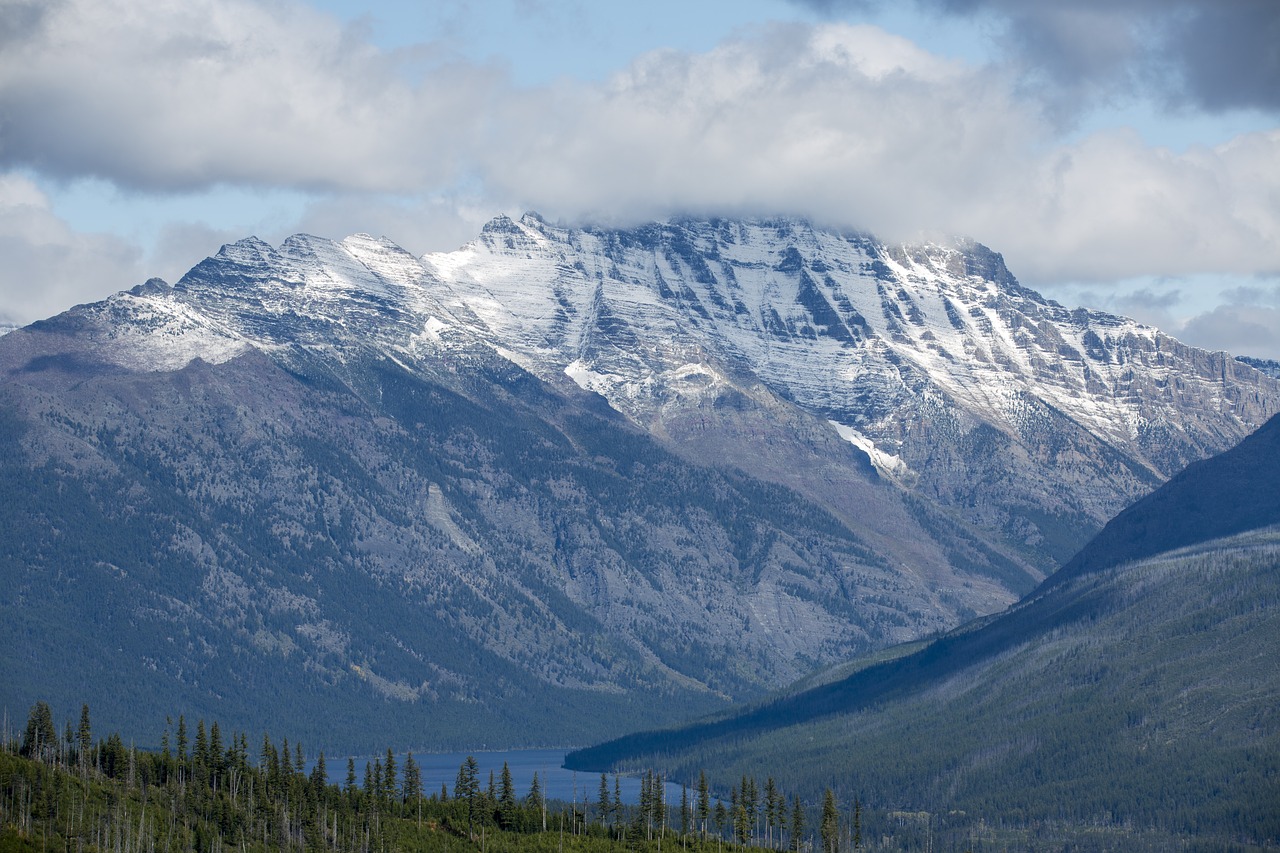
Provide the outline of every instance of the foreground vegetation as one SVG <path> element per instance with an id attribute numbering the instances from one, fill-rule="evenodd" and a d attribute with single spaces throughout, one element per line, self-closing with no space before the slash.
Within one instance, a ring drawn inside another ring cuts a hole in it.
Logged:
<path id="1" fill-rule="evenodd" d="M 47 703 L 33 706 L 21 740 L 5 735 L 0 753 L 0 850 L 152 851 L 297 850 L 356 851 L 427 850 L 655 850 L 723 851 L 750 847 L 834 853 L 862 847 L 860 806 L 845 820 L 831 792 L 815 812 L 797 798 L 788 801 L 770 778 L 763 786 L 745 776 L 727 802 L 711 794 L 704 774 L 693 788 L 684 787 L 679 804 L 666 802 L 664 779 L 645 773 L 638 806 L 622 804 L 618 777 L 602 776 L 595 801 L 567 803 L 546 799 L 536 773 L 530 791 L 518 797 L 508 767 L 482 787 L 477 761 L 469 756 L 459 768 L 453 791 L 424 792 L 420 769 L 410 753 L 400 764 L 391 750 L 357 770 L 357 761 L 348 757 L 342 783 L 332 781 L 324 754 L 309 763 L 300 745 L 264 737 L 253 754 L 246 734 L 234 732 L 225 742 L 219 725 L 198 722 L 192 740 L 184 718 L 164 729 L 159 750 L 146 751 L 125 745 L 118 733 L 95 743 L 87 704 L 75 729 L 68 720 L 60 736 Z"/>

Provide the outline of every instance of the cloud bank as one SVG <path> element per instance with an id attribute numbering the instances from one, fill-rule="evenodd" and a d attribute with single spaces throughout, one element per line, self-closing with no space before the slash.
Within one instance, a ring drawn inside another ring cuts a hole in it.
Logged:
<path id="1" fill-rule="evenodd" d="M 995 15 L 1007 24 L 1019 62 L 982 67 L 944 59 L 871 26 L 763 24 L 704 53 L 660 51 L 640 56 L 600 85 L 565 80 L 534 88 L 516 86 L 501 67 L 461 62 L 440 44 L 387 53 L 369 44 L 360 32 L 296 2 L 244 0 L 0 0 L 0 174 L 0 206 L 10 212 L 37 188 L 20 174 L 70 181 L 92 176 L 134 193 L 178 193 L 225 185 L 310 191 L 316 200 L 298 225 L 332 235 L 379 229 L 416 251 L 450 247 L 491 212 L 534 209 L 553 219 L 621 224 L 672 215 L 796 215 L 897 240 L 964 233 L 1003 251 L 1015 273 L 1034 286 L 1148 275 L 1251 274 L 1280 271 L 1280 128 L 1178 153 L 1152 146 L 1121 129 L 1063 141 L 1061 97 L 1042 97 L 1045 82 L 1091 92 L 1149 81 L 1163 68 L 1165 96 L 1205 109 L 1279 108 L 1274 2 L 1087 1 L 1064 6 L 995 0 L 919 0 L 950 13 Z M 71 259 L 102 251 L 104 275 L 143 277 L 127 246 L 71 233 L 40 198 L 26 205 L 57 239 L 40 244 L 12 214 L 0 218 L 0 239 L 20 264 L 0 276 L 7 299 L 84 274 Z M 42 266 L 36 259 L 53 244 L 69 259 Z M 1027 85 L 1027 58 L 1037 57 L 1038 84 Z M 1225 43 L 1249 31 L 1233 52 Z"/>
<path id="2" fill-rule="evenodd" d="M 1256 109 L 1271 113 L 1280 112 L 1280 6 L 1271 0 L 1073 0 L 1069 2 L 1029 2 L 1025 0 L 914 0 L 917 9 L 992 21 L 1017 68 L 1066 104 L 1079 108 L 1087 99 L 1145 92 L 1157 95 L 1169 104 L 1210 111 Z M 887 0 L 791 0 L 795 4 L 827 14 L 887 5 Z"/>

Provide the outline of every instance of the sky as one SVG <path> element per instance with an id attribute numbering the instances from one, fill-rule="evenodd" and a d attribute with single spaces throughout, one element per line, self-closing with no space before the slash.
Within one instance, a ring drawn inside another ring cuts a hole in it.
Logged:
<path id="1" fill-rule="evenodd" d="M 416 254 L 458 248 L 495 215 L 536 211 L 554 222 L 624 226 L 672 216 L 800 216 L 820 225 L 869 232 L 888 242 L 970 237 L 998 250 L 1021 282 L 1056 300 L 1136 317 L 1197 346 L 1280 360 L 1280 0 L 648 0 L 443 0 L 370 4 L 329 0 L 0 0 L 0 324 L 25 324 L 158 276 L 172 282 L 223 244 L 253 234 L 276 244 L 297 231 L 338 239 L 359 231 L 388 237 Z"/>

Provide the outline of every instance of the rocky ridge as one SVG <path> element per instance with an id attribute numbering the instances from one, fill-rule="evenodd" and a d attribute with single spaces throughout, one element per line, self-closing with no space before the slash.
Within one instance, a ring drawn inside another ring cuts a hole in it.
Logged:
<path id="1" fill-rule="evenodd" d="M 244 695 L 245 717 L 298 703 L 357 715 L 372 738 L 431 709 L 431 744 L 479 730 L 511 744 L 601 736 L 773 689 L 813 668 L 999 609 L 1030 588 L 1118 508 L 1190 460 L 1231 445 L 1278 406 L 1280 383 L 1222 354 L 1202 353 L 1126 319 L 1062 308 L 1019 286 L 997 255 L 980 246 L 897 248 L 791 221 L 674 222 L 621 231 L 558 228 L 530 215 L 496 220 L 459 252 L 416 258 L 389 241 L 360 235 L 338 242 L 298 234 L 276 248 L 252 238 L 227 246 L 171 286 L 157 280 L 0 338 L 2 426 L 14 449 L 4 476 L 10 633 L 35 629 L 29 602 L 44 600 L 41 621 L 118 639 L 109 665 L 205 709 Z M 91 667 L 34 653 L 11 663 L 14 687 Z"/>

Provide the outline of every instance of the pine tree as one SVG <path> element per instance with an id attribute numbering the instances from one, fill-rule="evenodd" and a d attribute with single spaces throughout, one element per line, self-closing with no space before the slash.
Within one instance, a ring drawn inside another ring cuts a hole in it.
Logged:
<path id="1" fill-rule="evenodd" d="M 194 763 L 207 767 L 209 763 L 209 743 L 204 720 L 200 719 L 198 720 L 195 747 L 195 751 L 193 757 Z"/>
<path id="2" fill-rule="evenodd" d="M 180 715 L 178 723 L 176 745 L 177 753 L 176 755 L 178 763 L 181 768 L 185 768 L 187 763 L 188 735 L 184 715 Z"/>
<path id="3" fill-rule="evenodd" d="M 699 779 L 697 797 L 697 816 L 701 826 L 701 833 L 704 841 L 707 835 L 708 821 L 710 814 L 710 805 L 709 788 L 705 771 L 701 771 Z"/>
<path id="4" fill-rule="evenodd" d="M 30 711 L 20 751 L 21 755 L 50 763 L 58 751 L 57 736 L 49 705 L 43 701 L 37 701 Z"/>
<path id="5" fill-rule="evenodd" d="M 512 829 L 515 824 L 515 815 L 517 806 L 514 785 L 508 763 L 504 761 L 502 769 L 498 800 L 498 807 L 500 823 L 504 829 Z"/>
<path id="6" fill-rule="evenodd" d="M 208 749 L 210 770 L 215 774 L 221 774 L 225 765 L 223 751 L 222 737 L 218 723 L 214 721 L 211 725 L 209 733 L 209 742 Z"/>
<path id="7" fill-rule="evenodd" d="M 839 814 L 833 791 L 828 787 L 825 793 L 822 817 L 820 828 L 820 835 L 824 853 L 837 853 L 837 849 L 839 833 Z"/>
<path id="8" fill-rule="evenodd" d="M 613 800 L 614 806 L 613 810 L 614 814 L 614 823 L 615 827 L 620 825 L 624 816 L 621 790 L 619 777 L 615 773 L 614 782 L 614 793 Z"/>
<path id="9" fill-rule="evenodd" d="M 680 810 L 681 830 L 681 835 L 686 836 L 690 834 L 692 819 L 692 810 L 690 802 L 688 784 L 682 784 L 682 790 Z"/>
<path id="10" fill-rule="evenodd" d="M 598 798 L 598 814 L 601 825 L 607 824 L 613 807 L 611 800 L 610 791 L 606 774 L 602 773 L 600 778 L 600 782 Z"/>
<path id="11" fill-rule="evenodd" d="M 383 769 L 381 796 L 383 802 L 389 805 L 393 804 L 398 798 L 399 791 L 397 783 L 397 767 L 392 751 L 389 747 L 386 753 L 386 759 Z"/>
<path id="12" fill-rule="evenodd" d="M 78 731 L 78 743 L 79 749 L 78 756 L 80 767 L 86 767 L 92 747 L 92 737 L 89 708 L 88 704 L 83 704 L 82 707 Z"/>
<path id="13" fill-rule="evenodd" d="M 852 840 L 854 851 L 862 850 L 862 829 L 861 806 L 860 799 L 855 798 L 853 838 Z"/>
<path id="14" fill-rule="evenodd" d="M 412 752 L 408 752 L 406 759 L 403 777 L 403 801 L 407 803 L 416 802 L 422 797 L 422 780 L 420 767 L 413 758 Z"/>
<path id="15" fill-rule="evenodd" d="M 454 795 L 454 800 L 462 800 L 467 803 L 468 823 L 469 831 L 473 830 L 475 819 L 479 816 L 480 804 L 479 800 L 480 796 L 479 772 L 478 763 L 474 757 L 469 755 L 460 766 L 455 784 Z"/>
<path id="16" fill-rule="evenodd" d="M 774 779 L 771 775 L 766 781 L 765 788 L 765 819 L 767 835 L 767 844 L 772 847 L 774 830 L 779 822 L 779 810 L 778 793 Z"/>
<path id="17" fill-rule="evenodd" d="M 804 807 L 797 794 L 794 798 L 791 820 L 791 830 L 792 850 L 796 853 L 800 853 L 804 844 L 804 833 L 806 828 Z"/>
<path id="18" fill-rule="evenodd" d="M 317 762 L 310 776 L 312 787 L 319 796 L 327 785 L 327 773 L 324 754 L 322 750 L 318 755 Z M 351 768 L 351 775 L 354 776 L 354 768 Z"/>
<path id="19" fill-rule="evenodd" d="M 541 798 L 541 788 L 539 778 L 535 770 L 530 788 L 525 800 L 526 804 L 536 807 L 540 804 Z"/>
<path id="20" fill-rule="evenodd" d="M 200 785 L 206 784 L 209 778 L 209 744 L 204 719 L 198 719 L 195 749 L 192 759 L 192 777 Z"/>

